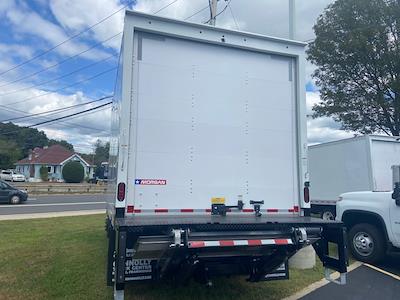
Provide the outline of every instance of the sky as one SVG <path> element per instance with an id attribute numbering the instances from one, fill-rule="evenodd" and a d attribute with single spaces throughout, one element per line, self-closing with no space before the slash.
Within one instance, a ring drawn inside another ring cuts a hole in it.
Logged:
<path id="1" fill-rule="evenodd" d="M 0 122 L 29 114 L 34 114 L 92 101 L 113 94 L 116 74 L 116 67 L 120 46 L 124 11 L 123 7 L 147 13 L 154 13 L 167 5 L 173 3 L 156 14 L 181 20 L 208 6 L 208 0 L 165 0 L 26 0 L 0 0 Z M 216 26 L 279 37 L 288 38 L 288 0 L 230 0 L 230 7 L 218 16 Z M 45 124 L 36 128 L 44 131 L 49 138 L 64 139 L 73 144 L 76 151 L 90 153 L 96 140 L 108 141 L 110 126 L 110 106 L 60 122 Z M 296 39 L 307 42 L 314 37 L 312 27 L 323 9 L 334 0 L 296 0 Z M 340 125 L 329 118 L 308 119 L 308 143 L 312 144 L 354 136 L 353 133 L 341 130 Z M 107 103 L 109 99 L 96 102 L 47 116 L 43 115 L 33 118 L 13 120 L 16 124 L 26 126 L 98 106 Z M 306 73 L 306 84 L 308 114 L 312 113 L 311 106 L 319 101 L 318 88 L 310 77 L 315 67 L 307 62 Z M 205 9 L 188 20 L 192 22 L 203 23 L 209 18 L 209 10 Z M 228 2 L 222 0 L 218 1 L 218 12 L 222 11 Z"/>

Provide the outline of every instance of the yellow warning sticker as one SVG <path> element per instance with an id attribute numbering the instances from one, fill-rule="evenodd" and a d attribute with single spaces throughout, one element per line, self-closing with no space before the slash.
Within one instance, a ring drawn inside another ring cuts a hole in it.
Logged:
<path id="1" fill-rule="evenodd" d="M 211 203 L 214 204 L 225 204 L 225 198 L 223 197 L 212 197 L 211 199 Z"/>

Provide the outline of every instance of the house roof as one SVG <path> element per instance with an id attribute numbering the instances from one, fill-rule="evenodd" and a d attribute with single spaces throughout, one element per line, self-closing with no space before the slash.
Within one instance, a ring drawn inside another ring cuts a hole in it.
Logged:
<path id="1" fill-rule="evenodd" d="M 75 155 L 75 153 L 67 149 L 60 145 L 55 144 L 46 148 L 39 148 L 37 147 L 33 149 L 31 155 L 15 163 L 16 165 L 25 164 L 47 164 L 58 165 L 67 160 L 71 157 Z M 79 157 L 85 164 L 90 165 L 86 161 Z"/>

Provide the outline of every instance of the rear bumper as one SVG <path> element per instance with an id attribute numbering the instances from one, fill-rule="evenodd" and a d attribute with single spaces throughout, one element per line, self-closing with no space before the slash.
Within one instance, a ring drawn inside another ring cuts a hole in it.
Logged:
<path id="1" fill-rule="evenodd" d="M 183 280 L 200 276 L 204 279 L 209 276 L 242 274 L 248 276 L 248 280 L 254 282 L 264 280 L 279 267 L 286 263 L 288 259 L 304 246 L 313 245 L 324 266 L 344 274 L 346 270 L 347 263 L 344 225 L 339 222 L 297 216 L 277 217 L 264 216 L 260 217 L 231 215 L 223 217 L 219 216 L 204 215 L 187 217 L 179 216 L 135 217 L 116 219 L 114 229 L 111 234 L 109 252 L 109 284 L 115 281 L 119 284 L 129 281 L 145 280 L 150 279 L 155 280 L 178 275 Z M 329 253 L 328 242 L 337 243 L 338 258 L 334 260 Z"/>

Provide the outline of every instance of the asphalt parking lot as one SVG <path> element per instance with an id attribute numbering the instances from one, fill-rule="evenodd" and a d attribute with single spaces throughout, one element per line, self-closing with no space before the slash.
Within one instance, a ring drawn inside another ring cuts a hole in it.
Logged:
<path id="1" fill-rule="evenodd" d="M 321 299 L 328 300 L 333 299 L 348 300 L 373 300 L 377 299 L 388 300 L 396 300 L 400 299 L 400 255 L 391 255 L 383 262 L 371 267 L 367 265 L 363 265 L 349 272 L 347 278 L 347 284 L 342 286 L 332 283 L 323 286 L 311 292 L 300 299 L 305 300 L 317 300 Z"/>

